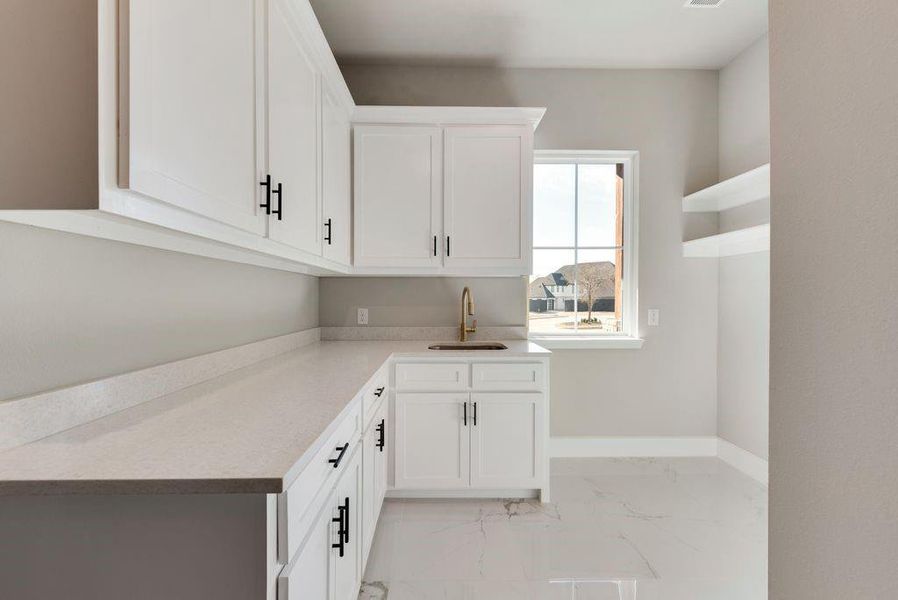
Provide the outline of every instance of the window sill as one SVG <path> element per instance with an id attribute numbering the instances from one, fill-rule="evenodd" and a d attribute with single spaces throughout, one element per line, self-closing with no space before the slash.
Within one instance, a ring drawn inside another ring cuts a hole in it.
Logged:
<path id="1" fill-rule="evenodd" d="M 645 341 L 641 338 L 618 336 L 549 336 L 545 337 L 535 336 L 530 336 L 529 341 L 551 350 L 578 349 L 641 349 Z"/>

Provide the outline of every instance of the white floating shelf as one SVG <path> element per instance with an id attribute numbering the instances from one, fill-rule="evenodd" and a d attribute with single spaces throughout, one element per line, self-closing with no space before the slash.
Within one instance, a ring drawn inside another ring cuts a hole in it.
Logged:
<path id="1" fill-rule="evenodd" d="M 763 200 L 770 197 L 770 163 L 757 168 L 724 181 L 689 195 L 683 198 L 683 212 L 717 212 L 758 201 Z"/>
<path id="2" fill-rule="evenodd" d="M 770 248 L 770 224 L 764 224 L 743 229 L 736 230 L 716 235 L 683 242 L 683 257 L 723 257 L 764 251 Z"/>

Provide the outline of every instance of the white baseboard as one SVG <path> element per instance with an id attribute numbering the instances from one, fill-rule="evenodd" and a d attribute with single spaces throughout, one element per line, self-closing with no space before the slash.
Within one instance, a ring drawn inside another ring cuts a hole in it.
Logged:
<path id="1" fill-rule="evenodd" d="M 718 457 L 725 462 L 756 480 L 766 486 L 768 486 L 769 473 L 768 461 L 761 458 L 756 455 L 741 448 L 719 437 L 718 442 Z"/>
<path id="2" fill-rule="evenodd" d="M 713 436 L 690 437 L 680 436 L 650 437 L 632 436 L 610 437 L 551 437 L 550 442 L 550 457 L 674 457 L 717 456 L 717 438 Z"/>
<path id="3" fill-rule="evenodd" d="M 601 436 L 593 437 L 551 437 L 550 442 L 550 457 L 717 457 L 766 486 L 768 485 L 768 461 L 715 436 L 670 436 L 654 437 L 632 436 L 610 437 Z"/>

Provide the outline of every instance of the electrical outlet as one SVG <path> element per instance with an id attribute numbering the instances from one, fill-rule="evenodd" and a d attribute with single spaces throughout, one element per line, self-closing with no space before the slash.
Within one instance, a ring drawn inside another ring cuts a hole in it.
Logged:
<path id="1" fill-rule="evenodd" d="M 368 325 L 368 308 L 359 308 L 358 310 L 357 319 L 358 325 Z"/>
<path id="2" fill-rule="evenodd" d="M 658 326 L 660 321 L 660 309 L 648 309 L 648 326 Z"/>

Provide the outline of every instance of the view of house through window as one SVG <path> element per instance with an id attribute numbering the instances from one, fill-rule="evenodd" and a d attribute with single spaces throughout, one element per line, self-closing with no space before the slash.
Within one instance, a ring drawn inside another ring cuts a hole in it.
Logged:
<path id="1" fill-rule="evenodd" d="M 530 278 L 528 300 L 530 333 L 536 335 L 595 335 L 624 333 L 624 290 L 622 283 L 624 272 L 624 164 L 608 161 L 602 163 L 578 161 L 572 158 L 565 162 L 554 161 L 536 164 L 534 168 L 533 219 L 533 273 Z"/>

